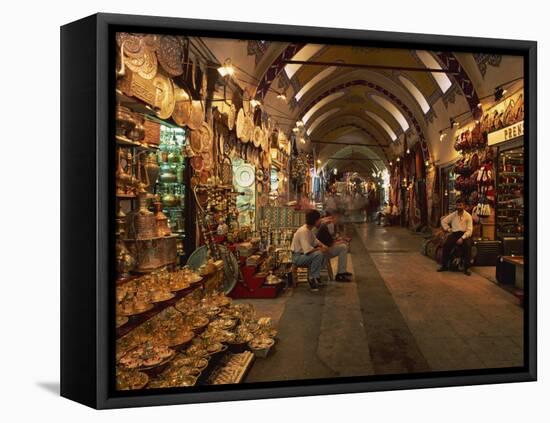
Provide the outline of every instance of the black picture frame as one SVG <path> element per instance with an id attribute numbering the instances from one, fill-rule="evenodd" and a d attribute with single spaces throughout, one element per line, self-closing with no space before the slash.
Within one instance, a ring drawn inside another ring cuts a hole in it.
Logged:
<path id="1" fill-rule="evenodd" d="M 61 27 L 61 395 L 97 409 L 329 394 L 532 381 L 537 379 L 537 301 L 537 198 L 536 167 L 537 135 L 537 43 L 526 41 L 294 26 L 99 13 Z M 276 382 L 195 389 L 132 394 L 112 392 L 113 367 L 109 365 L 113 346 L 113 329 L 110 324 L 113 320 L 114 298 L 109 281 L 113 271 L 114 243 L 111 235 L 113 231 L 113 170 L 114 157 L 109 139 L 113 132 L 114 43 L 110 43 L 116 30 L 135 32 L 171 33 L 244 39 L 304 40 L 328 44 L 357 44 L 386 47 L 415 48 L 522 55 L 524 59 L 526 111 L 525 121 L 526 181 L 525 196 L 528 206 L 525 250 L 529 260 L 525 268 L 524 339 L 525 365 L 520 368 L 364 377 L 327 380 Z"/>

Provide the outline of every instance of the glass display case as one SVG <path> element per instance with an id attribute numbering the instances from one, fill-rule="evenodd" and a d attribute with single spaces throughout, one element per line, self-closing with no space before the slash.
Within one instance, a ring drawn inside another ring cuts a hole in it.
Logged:
<path id="1" fill-rule="evenodd" d="M 511 149 L 499 151 L 498 159 L 496 205 L 496 232 L 497 238 L 502 237 L 519 237 L 524 235 L 524 194 L 523 190 L 524 184 L 524 147 L 519 147 Z"/>
<path id="2" fill-rule="evenodd" d="M 186 233 L 185 232 L 185 221 L 186 187 L 186 174 L 187 170 L 185 152 L 185 146 L 188 140 L 188 133 L 186 129 L 178 127 L 170 127 L 163 124 L 160 131 L 160 143 L 157 155 L 159 170 L 159 176 L 155 188 L 155 192 L 162 206 L 162 211 L 168 220 L 168 226 L 171 233 L 177 236 L 178 240 L 178 255 L 182 257 L 185 253 L 184 249 Z"/>

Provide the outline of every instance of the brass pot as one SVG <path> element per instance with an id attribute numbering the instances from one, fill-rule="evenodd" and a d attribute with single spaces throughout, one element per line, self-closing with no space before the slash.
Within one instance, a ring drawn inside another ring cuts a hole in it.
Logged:
<path id="1" fill-rule="evenodd" d="M 144 123 L 143 125 L 144 118 L 140 115 L 134 114 L 133 116 L 135 124 L 135 126 L 127 132 L 127 137 L 132 140 L 135 141 L 142 141 L 145 137 L 145 132 Z"/>
<path id="2" fill-rule="evenodd" d="M 173 194 L 168 193 L 162 196 L 162 204 L 166 207 L 173 207 L 177 206 L 178 202 L 178 201 L 177 197 Z"/>
<path id="3" fill-rule="evenodd" d="M 120 276 L 124 278 L 129 276 L 129 272 L 134 268 L 136 264 L 136 260 L 131 254 L 126 247 L 123 241 L 118 241 L 116 245 L 116 265 L 117 271 Z"/>
<path id="4" fill-rule="evenodd" d="M 155 184 L 159 176 L 160 168 L 157 162 L 157 157 L 155 153 L 150 153 L 147 157 L 144 165 L 144 169 L 148 179 L 149 183 L 147 190 L 151 193 L 153 192 Z"/>
<path id="5" fill-rule="evenodd" d="M 127 136 L 127 133 L 133 129 L 136 125 L 133 115 L 130 109 L 119 104 L 116 108 L 116 135 L 121 136 Z"/>

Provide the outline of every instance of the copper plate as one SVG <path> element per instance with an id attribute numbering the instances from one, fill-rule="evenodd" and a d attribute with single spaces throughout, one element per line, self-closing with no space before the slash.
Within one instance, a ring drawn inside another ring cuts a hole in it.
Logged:
<path id="1" fill-rule="evenodd" d="M 261 148 L 263 152 L 267 152 L 269 147 L 269 144 L 268 139 L 269 139 L 268 135 L 268 131 L 266 129 L 262 130 Z"/>
<path id="2" fill-rule="evenodd" d="M 245 120 L 244 111 L 241 107 L 237 115 L 236 124 L 236 135 L 238 139 L 243 140 L 244 131 L 245 129 Z"/>
<path id="3" fill-rule="evenodd" d="M 235 126 L 236 112 L 235 106 L 232 104 L 231 104 L 227 111 L 227 125 L 229 130 L 233 130 L 234 126 Z"/>
<path id="4" fill-rule="evenodd" d="M 202 170 L 200 174 L 200 183 L 203 184 L 207 184 L 208 180 L 209 179 L 211 174 L 210 173 L 209 171 L 205 169 L 206 170 Z"/>
<path id="5" fill-rule="evenodd" d="M 147 47 L 154 51 L 158 50 L 160 47 L 160 40 L 161 36 L 160 35 L 152 34 L 147 34 L 143 39 L 143 41 Z"/>
<path id="6" fill-rule="evenodd" d="M 201 155 L 203 159 L 203 169 L 207 170 L 211 170 L 213 165 L 213 162 L 212 153 L 208 151 L 203 151 L 201 154 Z"/>
<path id="7" fill-rule="evenodd" d="M 168 119 L 172 114 L 174 110 L 175 104 L 174 91 L 173 84 L 171 79 L 161 74 L 157 74 L 153 80 L 153 84 L 156 88 L 156 97 L 155 102 L 156 112 L 157 116 L 161 119 Z"/>
<path id="8" fill-rule="evenodd" d="M 255 125 L 253 132 L 253 143 L 256 148 L 260 147 L 262 140 L 262 131 L 260 127 L 256 126 Z"/>
<path id="9" fill-rule="evenodd" d="M 172 115 L 173 120 L 180 126 L 184 126 L 188 125 L 191 117 L 191 113 L 192 107 L 191 101 L 177 101 Z"/>
<path id="10" fill-rule="evenodd" d="M 177 37 L 168 35 L 161 36 L 159 48 L 157 51 L 157 55 L 160 63 L 164 70 L 171 76 L 180 76 L 183 72 L 182 62 L 183 50 L 182 45 Z"/>
<path id="11" fill-rule="evenodd" d="M 202 139 L 202 151 L 212 152 L 213 140 L 213 131 L 211 127 L 207 122 L 203 122 L 201 126 L 200 131 Z"/>
<path id="12" fill-rule="evenodd" d="M 202 102 L 197 100 L 192 100 L 192 106 L 191 117 L 188 126 L 193 130 L 199 130 L 201 127 L 204 120 L 204 112 Z"/>
<path id="13" fill-rule="evenodd" d="M 197 172 L 200 172 L 203 168 L 203 159 L 201 155 L 194 156 L 196 157 L 191 158 L 191 165 L 193 169 Z"/>
<path id="14" fill-rule="evenodd" d="M 254 133 L 254 129 L 255 127 L 253 119 L 251 115 L 248 115 L 247 117 L 248 137 L 247 135 L 248 141 L 253 141 Z"/>
<path id="15" fill-rule="evenodd" d="M 190 146 L 193 151 L 194 155 L 199 155 L 203 150 L 203 138 L 201 132 L 192 130 L 191 132 L 190 130 Z"/>
<path id="16" fill-rule="evenodd" d="M 117 43 L 120 48 L 124 42 L 124 50 L 125 54 L 131 57 L 138 56 L 142 56 L 142 50 L 144 45 L 142 40 L 142 36 L 134 34 L 123 32 L 117 32 L 116 37 Z"/>

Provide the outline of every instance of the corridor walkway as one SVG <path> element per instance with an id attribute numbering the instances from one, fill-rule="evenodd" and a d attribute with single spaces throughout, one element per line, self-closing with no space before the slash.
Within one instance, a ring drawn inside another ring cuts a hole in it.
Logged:
<path id="1" fill-rule="evenodd" d="M 267 359 L 258 359 L 247 376 L 247 382 L 320 378 L 343 376 L 387 374 L 521 366 L 523 358 L 523 310 L 517 303 L 515 297 L 474 271 L 470 277 L 457 273 L 436 273 L 437 263 L 419 253 L 423 238 L 403 228 L 395 227 L 381 227 L 371 223 L 356 223 L 346 228 L 353 237 L 348 270 L 354 273 L 354 281 L 350 283 L 329 282 L 326 287 L 315 293 L 310 292 L 305 284 L 286 292 L 278 299 L 252 301 L 259 315 L 270 315 L 279 331 L 279 340 Z"/>

